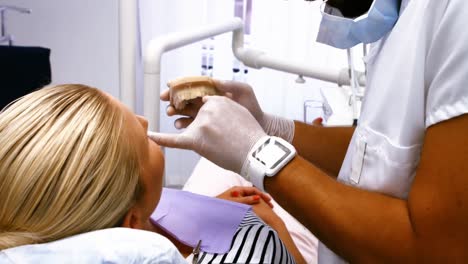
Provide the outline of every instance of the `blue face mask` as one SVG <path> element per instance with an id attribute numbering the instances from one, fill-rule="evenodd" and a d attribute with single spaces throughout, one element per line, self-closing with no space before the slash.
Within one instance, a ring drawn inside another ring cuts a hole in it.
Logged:
<path id="1" fill-rule="evenodd" d="M 343 17 L 340 10 L 325 4 L 322 13 L 322 19 L 317 39 L 318 42 L 342 49 L 347 49 L 361 43 L 371 43 L 380 39 L 393 28 L 399 16 L 400 0 L 374 0 L 370 8 L 368 13 L 353 19 Z"/>

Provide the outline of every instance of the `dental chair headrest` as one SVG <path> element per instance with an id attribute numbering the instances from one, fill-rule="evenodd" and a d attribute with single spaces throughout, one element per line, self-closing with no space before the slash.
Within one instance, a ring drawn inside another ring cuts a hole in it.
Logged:
<path id="1" fill-rule="evenodd" d="M 28 245 L 7 249 L 0 252 L 0 263 L 19 263 L 23 264 L 36 263 L 146 263 L 187 263 L 172 243 L 164 237 L 152 232 L 123 228 L 112 228 L 81 234 L 60 240 L 42 244 Z"/>

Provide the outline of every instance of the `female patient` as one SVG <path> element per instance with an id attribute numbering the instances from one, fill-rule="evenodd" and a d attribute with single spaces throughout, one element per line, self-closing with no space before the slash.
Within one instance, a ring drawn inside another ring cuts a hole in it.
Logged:
<path id="1" fill-rule="evenodd" d="M 164 164 L 163 156 L 159 146 L 147 138 L 147 120 L 135 115 L 118 101 L 96 89 L 81 85 L 63 85 L 41 89 L 26 96 L 11 105 L 0 114 L 0 250 L 28 244 L 48 242 L 95 230 L 119 226 L 152 231 L 167 235 L 149 220 L 160 199 Z M 267 223 L 274 227 L 281 238 L 278 244 L 283 243 L 297 262 L 303 262 L 302 257 L 293 243 L 282 222 L 260 197 L 267 197 L 252 188 L 227 191 L 219 197 L 236 201 L 253 203 L 253 209 Z M 169 237 L 185 257 L 193 250 Z M 246 253 L 233 249 L 220 258 L 229 263 L 229 257 Z M 210 261 L 215 255 L 200 259 L 199 263 Z M 270 254 L 271 259 L 264 259 L 264 263 L 272 263 L 274 256 Z M 286 250 L 283 261 L 288 258 L 294 261 Z M 242 197 L 243 193 L 256 195 Z M 262 249 L 262 245 L 251 243 Z M 265 225 L 259 219 L 257 223 Z"/>

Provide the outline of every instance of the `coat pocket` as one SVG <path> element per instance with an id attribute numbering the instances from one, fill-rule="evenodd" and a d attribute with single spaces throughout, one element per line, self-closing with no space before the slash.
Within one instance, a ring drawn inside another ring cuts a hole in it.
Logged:
<path id="1" fill-rule="evenodd" d="M 420 157 L 421 145 L 405 146 L 398 145 L 391 141 L 384 135 L 367 128 L 358 130 L 358 134 L 354 139 L 354 150 L 349 180 L 350 183 L 364 189 L 378 192 L 400 198 L 406 198 L 410 189 Z"/>

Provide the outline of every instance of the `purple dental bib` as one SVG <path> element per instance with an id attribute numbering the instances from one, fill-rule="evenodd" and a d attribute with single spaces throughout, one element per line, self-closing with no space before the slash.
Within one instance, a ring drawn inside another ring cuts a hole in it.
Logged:
<path id="1" fill-rule="evenodd" d="M 201 239 L 201 251 L 213 254 L 215 253 L 222 254 L 227 253 L 230 249 L 231 243 L 235 233 L 245 214 L 251 207 L 247 205 L 233 202 L 174 189 L 164 188 L 163 189 L 160 201 L 156 209 L 150 217 L 152 223 L 160 227 L 183 243 L 194 248 Z"/>

